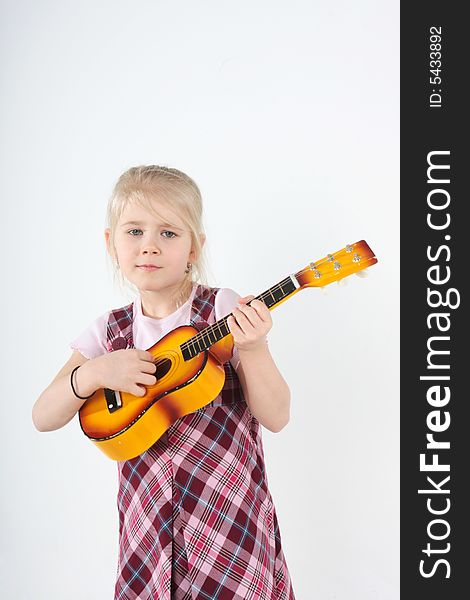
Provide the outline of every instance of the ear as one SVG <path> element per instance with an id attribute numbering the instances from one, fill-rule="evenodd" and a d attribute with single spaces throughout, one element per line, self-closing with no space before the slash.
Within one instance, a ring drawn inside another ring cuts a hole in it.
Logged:
<path id="1" fill-rule="evenodd" d="M 206 240 L 206 235 L 204 234 L 200 234 L 199 236 L 200 240 L 201 248 L 202 249 Z M 192 249 L 189 255 L 189 258 L 194 261 L 198 258 L 194 249 Z"/>
<path id="2" fill-rule="evenodd" d="M 104 232 L 105 238 L 106 247 L 109 255 L 112 257 L 110 258 L 114 258 L 113 253 L 110 247 L 110 238 L 111 230 L 108 228 L 106 228 Z"/>

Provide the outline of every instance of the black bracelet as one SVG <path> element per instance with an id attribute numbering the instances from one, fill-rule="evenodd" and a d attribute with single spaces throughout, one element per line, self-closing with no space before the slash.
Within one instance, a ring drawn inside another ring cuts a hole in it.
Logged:
<path id="1" fill-rule="evenodd" d="M 77 398 L 82 399 L 87 399 L 93 396 L 94 392 L 90 395 L 86 397 L 79 396 L 77 393 L 74 388 L 73 381 L 73 376 L 75 372 L 81 365 L 79 365 L 73 369 L 71 373 L 70 381 L 73 392 Z"/>

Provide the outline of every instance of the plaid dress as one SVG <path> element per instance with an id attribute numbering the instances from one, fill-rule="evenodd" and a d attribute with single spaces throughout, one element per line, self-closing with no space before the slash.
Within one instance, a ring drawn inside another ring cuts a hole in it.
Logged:
<path id="1" fill-rule="evenodd" d="M 295 600 L 290 576 L 281 545 L 281 537 L 274 505 L 267 484 L 260 425 L 248 408 L 235 370 L 229 361 L 224 364 L 226 379 L 221 393 L 209 404 L 179 419 L 146 451 L 133 459 L 117 462 L 118 470 L 119 556 L 114 600 Z M 107 327 L 107 351 L 134 347 L 132 334 L 133 304 L 110 311 Z M 198 285 L 191 307 L 191 325 L 200 330 L 215 322 L 214 305 L 217 288 Z"/>

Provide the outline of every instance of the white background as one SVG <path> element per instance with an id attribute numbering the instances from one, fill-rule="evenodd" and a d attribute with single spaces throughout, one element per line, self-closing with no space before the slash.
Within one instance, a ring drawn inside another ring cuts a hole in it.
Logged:
<path id="1" fill-rule="evenodd" d="M 0 191 L 2 204 L 3 316 L 1 447 L 2 464 L 0 589 L 4 598 L 19 600 L 112 600 L 115 580 L 118 532 L 116 464 L 94 447 L 79 430 L 78 415 L 61 430 L 40 434 L 31 423 L 31 406 L 71 354 L 68 344 L 98 315 L 129 300 L 113 286 L 103 236 L 106 201 L 120 173 L 137 164 L 160 164 L 179 168 L 193 177 L 202 190 L 213 285 L 232 288 L 242 295 L 259 293 L 314 260 L 364 238 L 380 259 L 365 279 L 350 277 L 347 285 L 303 290 L 274 310 L 269 347 L 292 392 L 291 421 L 278 435 L 262 429 L 269 481 L 297 600 L 396 600 L 399 596 L 399 400 L 398 393 L 399 251 L 399 3 L 395 1 L 202 1 L 3 1 L 1 12 L 1 136 Z"/>

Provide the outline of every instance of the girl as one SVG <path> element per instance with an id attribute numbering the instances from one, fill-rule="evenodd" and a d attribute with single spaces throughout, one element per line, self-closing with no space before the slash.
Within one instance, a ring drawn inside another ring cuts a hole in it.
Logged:
<path id="1" fill-rule="evenodd" d="M 283 550 L 276 512 L 267 483 L 260 424 L 278 433 L 289 421 L 290 391 L 269 353 L 266 335 L 273 325 L 270 312 L 264 303 L 249 296 L 241 298 L 231 289 L 208 286 L 205 281 L 202 251 L 205 240 L 202 223 L 202 201 L 198 185 L 178 169 L 151 165 L 131 168 L 120 177 L 109 200 L 105 236 L 107 251 L 125 285 L 130 285 L 137 296 L 132 303 L 101 315 L 71 343 L 72 356 L 33 406 L 33 422 L 39 431 L 56 430 L 70 421 L 88 397 L 101 388 L 117 389 L 138 396 L 145 396 L 145 386 L 156 384 L 153 355 L 146 350 L 175 327 L 190 324 L 200 330 L 231 313 L 228 323 L 234 344 L 233 357 L 224 364 L 226 378 L 222 391 L 210 404 L 177 420 L 149 449 L 134 459 L 118 462 L 119 556 L 114 600 L 217 600 L 296 600 Z"/>

